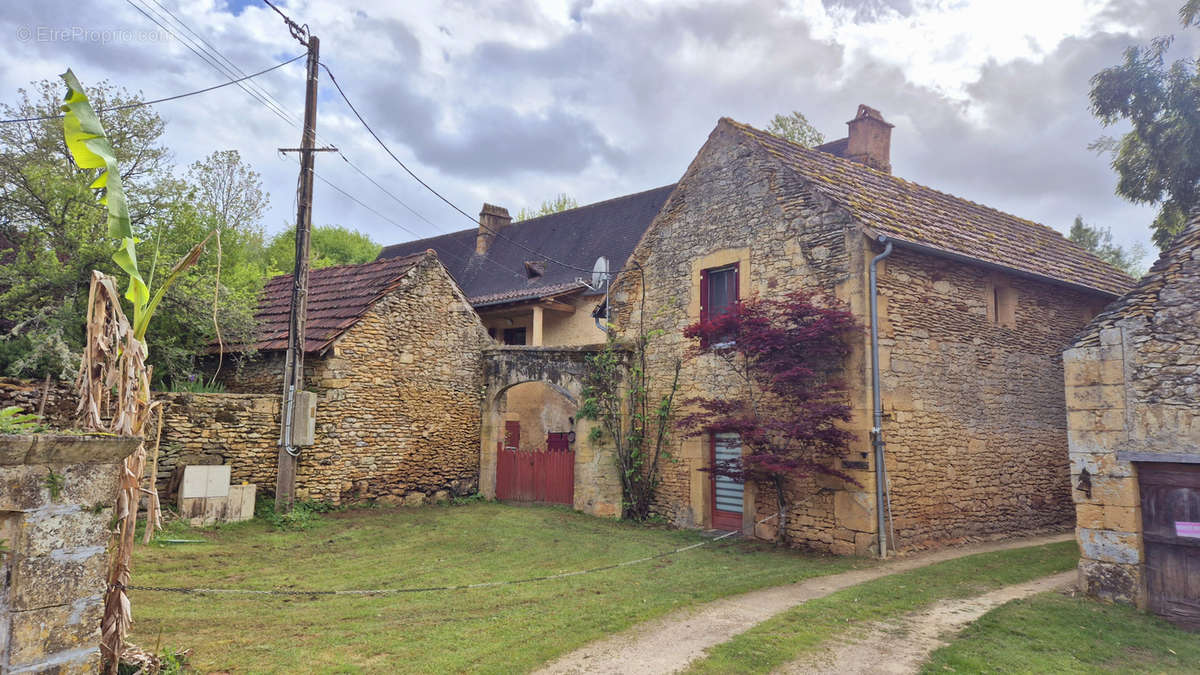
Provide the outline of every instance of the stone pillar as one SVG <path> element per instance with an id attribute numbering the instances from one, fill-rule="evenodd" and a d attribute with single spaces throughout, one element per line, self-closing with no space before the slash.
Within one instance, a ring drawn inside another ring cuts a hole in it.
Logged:
<path id="1" fill-rule="evenodd" d="M 43 435 L 0 435 L 0 536 L 7 550 L 0 554 L 0 673 L 97 673 L 100 668 L 99 646 L 110 522 L 113 518 L 122 461 L 137 448 L 138 439 L 97 438 Z"/>
<path id="2" fill-rule="evenodd" d="M 1118 460 L 1117 453 L 1127 439 L 1123 341 L 1120 327 L 1101 330 L 1099 346 L 1074 348 L 1064 352 L 1064 367 L 1072 489 L 1077 515 L 1076 535 L 1080 546 L 1079 587 L 1090 595 L 1108 600 L 1140 605 L 1144 604 L 1140 498 L 1135 468 L 1131 462 Z"/>

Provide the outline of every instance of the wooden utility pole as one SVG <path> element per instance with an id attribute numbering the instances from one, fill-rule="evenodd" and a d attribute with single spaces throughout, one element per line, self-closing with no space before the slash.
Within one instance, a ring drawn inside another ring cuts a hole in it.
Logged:
<path id="1" fill-rule="evenodd" d="M 299 178 L 295 243 L 295 262 L 290 306 L 288 343 L 283 382 L 283 394 L 276 488 L 276 511 L 281 512 L 291 511 L 295 496 L 295 480 L 299 451 L 294 442 L 297 394 L 304 389 L 303 368 L 308 285 L 313 185 L 316 133 L 316 117 L 319 56 L 319 41 L 316 36 L 308 35 L 306 41 L 308 52 L 304 124 L 300 148 L 281 148 L 281 152 L 299 152 L 301 165 Z"/>

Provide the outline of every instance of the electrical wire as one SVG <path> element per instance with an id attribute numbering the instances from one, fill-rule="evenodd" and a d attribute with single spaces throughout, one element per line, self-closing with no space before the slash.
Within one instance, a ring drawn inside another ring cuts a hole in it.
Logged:
<path id="1" fill-rule="evenodd" d="M 236 79 L 225 67 L 201 45 L 180 35 L 165 23 L 166 19 L 160 20 L 161 15 L 156 12 L 153 16 L 145 10 L 155 11 L 147 4 L 144 8 L 132 0 L 125 0 L 129 5 L 173 37 L 204 62 L 222 75 L 232 80 Z M 260 102 L 279 118 L 291 125 L 295 125 L 286 112 L 258 95 L 255 91 L 240 84 L 238 86 L 249 95 Z"/>
<path id="2" fill-rule="evenodd" d="M 201 89 L 161 98 L 145 101 L 141 101 L 98 109 L 98 113 L 110 112 L 146 106 L 180 99 L 208 92 L 249 80 L 273 71 L 305 57 L 304 53 L 265 69 L 240 78 Z M 39 116 L 0 120 L 0 124 L 39 121 L 64 118 L 63 114 Z"/>
<path id="3" fill-rule="evenodd" d="M 368 132 L 384 150 L 405 172 L 422 186 L 456 211 L 481 228 L 489 232 L 495 236 L 544 260 L 555 264 L 567 269 L 575 270 L 591 274 L 593 269 L 581 267 L 555 259 L 520 242 L 510 239 L 496 230 L 485 225 L 455 204 L 414 173 L 390 148 L 366 121 L 341 87 L 332 71 L 325 63 L 321 62 L 321 67 L 325 69 L 340 96 Z"/>

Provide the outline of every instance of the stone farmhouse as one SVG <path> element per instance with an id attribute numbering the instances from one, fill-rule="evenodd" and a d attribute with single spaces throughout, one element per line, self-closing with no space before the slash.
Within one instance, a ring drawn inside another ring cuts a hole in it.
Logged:
<path id="1" fill-rule="evenodd" d="M 1132 280 L 1047 227 L 890 175 L 890 126 L 876 110 L 861 105 L 845 138 L 810 150 L 729 119 L 721 119 L 630 256 L 646 274 L 620 274 L 608 292 L 613 320 L 626 335 L 642 322 L 665 333 L 651 348 L 649 369 L 663 387 L 673 364 L 691 345 L 682 335 L 685 326 L 742 298 L 773 297 L 795 289 L 809 289 L 846 304 L 865 326 L 878 328 L 878 358 L 873 364 L 870 338 L 865 330 L 844 370 L 854 412 L 849 428 L 857 438 L 839 466 L 862 486 L 827 477 L 794 482 L 788 535 L 795 542 L 841 554 L 877 552 L 880 526 L 893 531 L 898 548 L 1066 526 L 1072 517 L 1061 350 L 1104 306 L 1131 287 Z M 707 472 L 716 451 L 740 452 L 738 439 L 674 438 L 674 462 L 666 464 L 657 509 L 678 526 L 735 529 L 773 538 L 774 521 L 754 525 L 776 511 L 768 486 L 740 485 Z M 680 397 L 721 394 L 729 376 L 711 355 L 684 361 Z M 872 316 L 871 268 L 877 270 L 877 318 Z M 881 424 L 875 434 L 873 392 L 879 395 Z M 878 392 L 872 388 L 873 365 L 877 367 Z M 873 439 L 886 460 L 878 465 Z"/>
<path id="2" fill-rule="evenodd" d="M 505 208 L 484 203 L 479 215 L 480 227 L 384 248 L 378 260 L 407 256 L 428 249 L 434 250 L 468 297 L 495 344 L 485 351 L 489 385 L 484 395 L 479 438 L 480 490 L 487 496 L 518 497 L 497 487 L 497 480 L 505 482 L 506 470 L 498 467 L 498 456 L 522 462 L 520 475 L 508 470 L 513 482 L 529 481 L 531 473 L 544 474 L 543 459 L 574 464 L 559 470 L 552 500 L 598 515 L 616 515 L 621 496 L 611 457 L 598 455 L 587 440 L 586 424 L 576 418 L 581 392 L 579 379 L 570 375 L 582 368 L 585 357 L 607 339 L 601 324 L 604 297 L 611 274 L 624 263 L 674 187 L 670 185 L 514 223 Z M 528 454 L 550 450 L 559 454 Z"/>
<path id="3" fill-rule="evenodd" d="M 329 267 L 310 271 L 305 344 L 305 387 L 317 395 L 315 444 L 303 450 L 297 472 L 297 497 L 332 501 L 375 499 L 414 502 L 476 492 L 479 467 L 478 442 L 483 347 L 488 343 L 487 334 L 465 296 L 431 250 L 367 264 Z M 286 342 L 291 276 L 284 274 L 267 282 L 259 306 L 260 338 L 240 350 L 253 349 L 256 356 L 238 369 L 227 364 L 218 374 L 229 394 L 169 394 L 162 444 L 169 449 L 161 460 L 158 477 L 168 479 L 177 464 L 230 464 L 234 483 L 247 481 L 269 491 L 274 487 L 277 463 L 283 360 Z"/>
<path id="4" fill-rule="evenodd" d="M 1072 486 L 1077 515 L 1077 535 L 1081 548 L 1080 587 L 1096 597 L 1139 605 L 1193 629 L 1200 629 L 1200 456 L 1200 221 L 1198 217 L 1180 234 L 1136 287 L 1094 319 L 1064 354 Z"/>

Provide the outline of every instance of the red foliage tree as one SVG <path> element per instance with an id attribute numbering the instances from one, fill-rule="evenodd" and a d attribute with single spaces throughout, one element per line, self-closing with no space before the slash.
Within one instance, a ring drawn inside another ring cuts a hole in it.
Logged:
<path id="1" fill-rule="evenodd" d="M 684 403 L 694 411 L 680 418 L 678 425 L 687 434 L 737 432 L 747 452 L 737 459 L 719 462 L 708 470 L 742 482 L 767 482 L 774 486 L 779 512 L 779 539 L 787 542 L 787 480 L 815 474 L 829 474 L 855 482 L 832 466 L 834 458 L 842 454 L 853 436 L 837 424 L 851 418 L 845 386 L 838 376 L 850 349 L 849 338 L 861 328 L 851 313 L 845 308 L 828 304 L 801 290 L 773 300 L 755 299 L 737 303 L 721 316 L 689 326 L 684 335 L 699 341 L 688 356 L 694 359 L 706 354 L 725 362 L 732 376 L 721 379 L 722 387 L 708 398 L 691 398 Z"/>

